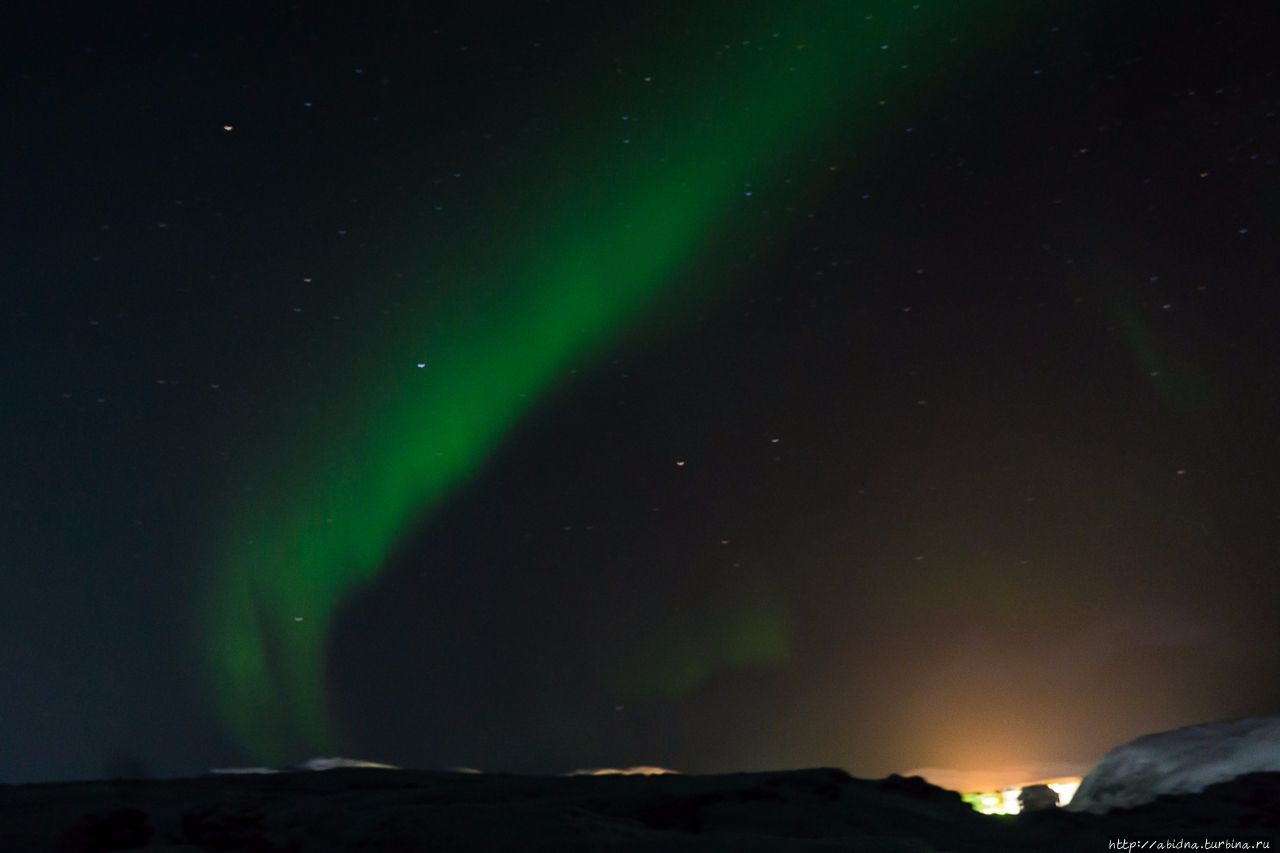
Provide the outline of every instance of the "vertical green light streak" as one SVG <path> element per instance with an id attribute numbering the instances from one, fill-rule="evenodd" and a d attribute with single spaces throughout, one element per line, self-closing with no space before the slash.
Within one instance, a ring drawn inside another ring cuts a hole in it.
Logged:
<path id="1" fill-rule="evenodd" d="M 757 28 L 761 51 L 717 66 L 712 43 L 695 61 L 706 65 L 708 86 L 671 96 L 680 108 L 663 123 L 662 155 L 644 154 L 642 141 L 624 148 L 616 131 L 574 145 L 583 176 L 545 195 L 548 204 L 500 236 L 502 246 L 540 246 L 538 251 L 485 247 L 484 267 L 467 296 L 386 347 L 387 360 L 360 368 L 359 391 L 289 437 L 291 459 L 244 474 L 253 487 L 236 500 L 212 556 L 210 609 L 203 637 L 219 712 L 235 740 L 261 760 L 281 760 L 300 749 L 326 750 L 337 744 L 324 693 L 325 642 L 334 614 L 350 592 L 371 581 L 404 533 L 481 466 L 509 428 L 572 359 L 601 346 L 686 269 L 710 232 L 725 225 L 744 204 L 743 187 L 773 178 L 787 161 L 777 153 L 815 142 L 815 133 L 853 104 L 875 102 L 864 81 L 886 64 L 878 43 L 890 32 L 906 37 L 928 11 L 913 11 L 909 3 L 801 3 L 779 38 L 775 21 Z M 675 666 L 689 671 L 672 682 L 671 690 L 685 689 L 715 667 L 775 662 L 786 650 L 785 626 L 778 613 L 753 613 L 712 636 L 724 636 Z M 757 623 L 767 637 L 739 637 Z"/>

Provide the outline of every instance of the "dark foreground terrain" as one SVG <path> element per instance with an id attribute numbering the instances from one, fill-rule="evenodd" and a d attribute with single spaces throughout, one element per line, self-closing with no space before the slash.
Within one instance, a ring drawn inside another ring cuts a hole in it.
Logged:
<path id="1" fill-rule="evenodd" d="M 607 777 L 533 777 L 358 769 L 253 776 L 211 776 L 191 779 L 64 783 L 0 787 L 0 851 L 92 850 L 347 851 L 818 851 L 1108 851 L 1109 841 L 1184 838 L 1201 842 L 1201 849 L 1246 849 L 1233 846 L 1205 847 L 1204 840 L 1265 840 L 1280 851 L 1280 773 L 1254 774 L 1214 786 L 1200 794 L 1164 798 L 1153 804 L 1101 816 L 1054 811 L 1011 817 L 985 817 L 972 812 L 957 795 L 914 778 L 892 777 L 879 781 L 859 780 L 832 769 L 708 776 Z"/>

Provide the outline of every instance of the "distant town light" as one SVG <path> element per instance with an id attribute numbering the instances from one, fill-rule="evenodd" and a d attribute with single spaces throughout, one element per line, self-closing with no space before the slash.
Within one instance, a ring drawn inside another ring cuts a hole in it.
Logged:
<path id="1" fill-rule="evenodd" d="M 991 815 L 1013 815 L 1021 812 L 1020 796 L 1024 789 L 1036 785 L 1045 785 L 1058 795 L 1058 807 L 1064 807 L 1070 802 L 1080 785 L 1081 777 L 1062 777 L 1060 778 L 1026 783 L 1020 786 L 1004 788 L 993 792 L 978 792 L 963 794 L 962 798 L 980 813 Z"/>

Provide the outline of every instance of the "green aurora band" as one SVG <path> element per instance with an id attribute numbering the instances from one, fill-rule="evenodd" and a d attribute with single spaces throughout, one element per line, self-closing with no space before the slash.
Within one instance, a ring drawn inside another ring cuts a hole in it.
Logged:
<path id="1" fill-rule="evenodd" d="M 740 242 L 754 226 L 744 222 L 744 188 L 779 180 L 803 153 L 822 143 L 824 128 L 865 115 L 867 126 L 892 114 L 876 104 L 898 81 L 897 37 L 916 55 L 945 53 L 960 4 L 802 2 L 775 18 L 734 25 L 754 46 L 712 59 L 718 44 L 662 73 L 678 81 L 664 98 L 666 138 L 621 146 L 616 103 L 600 115 L 598 138 L 572 140 L 576 173 L 539 181 L 500 244 L 453 248 L 466 289 L 445 300 L 424 291 L 405 316 L 418 325 L 386 335 L 382 352 L 351 354 L 350 393 L 304 408 L 301 428 L 286 427 L 289 459 L 265 461 L 242 473 L 251 486 L 232 497 L 209 555 L 209 608 L 199 636 L 217 709 L 229 734 L 250 756 L 269 761 L 334 749 L 340 742 L 325 694 L 325 648 L 334 617 L 350 593 L 374 581 L 395 546 L 457 487 L 475 474 L 518 420 L 576 359 L 600 350 L 636 315 L 682 278 L 710 239 L 734 226 Z M 636 689 L 678 695 L 719 670 L 774 664 L 786 659 L 790 644 L 786 612 L 767 596 L 747 596 L 728 606 L 728 614 L 696 633 L 676 629 L 667 649 L 649 648 L 635 659 L 666 658 L 631 678 Z"/>

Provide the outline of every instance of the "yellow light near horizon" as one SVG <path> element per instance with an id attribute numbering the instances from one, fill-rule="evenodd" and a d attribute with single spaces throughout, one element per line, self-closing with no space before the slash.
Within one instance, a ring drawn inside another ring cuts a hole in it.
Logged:
<path id="1" fill-rule="evenodd" d="M 1068 780 L 1049 783 L 1047 785 L 1059 795 L 1059 806 L 1065 806 L 1070 803 L 1081 783 L 1080 779 Z"/>
<path id="2" fill-rule="evenodd" d="M 1061 808 L 1069 803 L 1078 789 L 1082 781 L 1080 777 L 1065 777 L 1056 779 L 1028 782 L 1020 786 L 1007 787 L 995 792 L 978 792 L 962 795 L 964 799 L 978 812 L 989 815 L 1015 815 L 1020 813 L 1021 809 L 1019 798 L 1024 789 L 1033 785 L 1045 785 L 1058 794 L 1058 804 Z"/>

